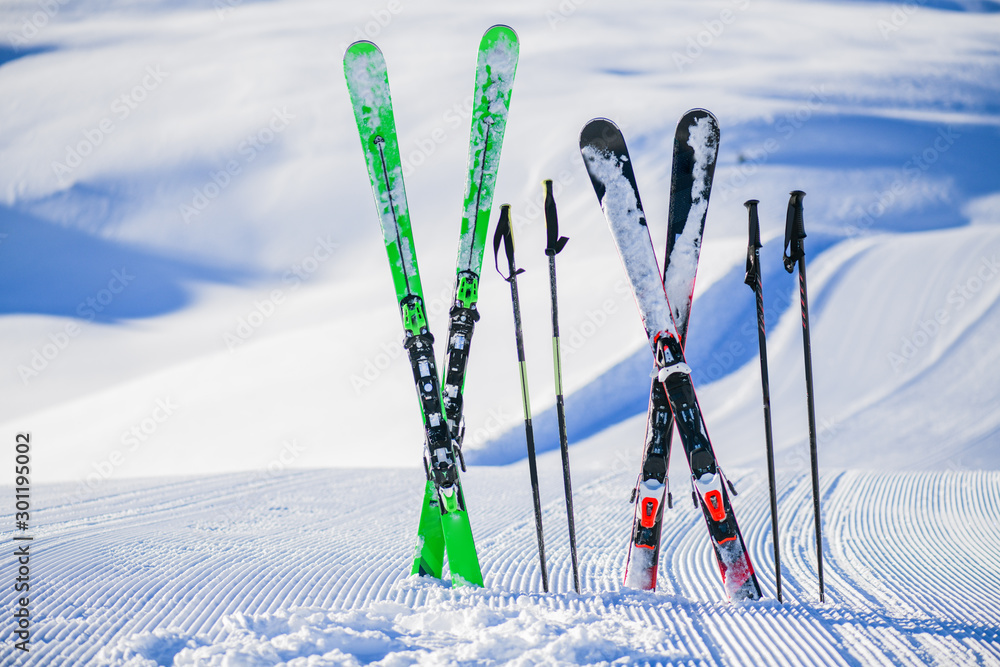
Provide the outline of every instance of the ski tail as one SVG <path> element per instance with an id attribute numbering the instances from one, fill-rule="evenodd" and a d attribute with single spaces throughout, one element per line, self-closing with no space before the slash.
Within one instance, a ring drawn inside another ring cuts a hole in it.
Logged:
<path id="1" fill-rule="evenodd" d="M 418 527 L 418 537 L 415 549 L 413 565 L 411 569 L 411 575 L 426 576 L 441 578 L 444 566 L 445 540 L 441 519 L 441 513 L 437 493 L 433 481 L 428 477 L 425 487 L 424 497 Z"/>
<path id="2" fill-rule="evenodd" d="M 658 377 L 664 388 L 675 419 L 675 424 L 689 464 L 695 504 L 702 509 L 727 594 L 731 600 L 761 599 L 762 593 L 730 500 L 730 492 L 735 493 L 735 487 L 725 478 L 716 458 L 691 380 L 690 369 L 685 363 L 679 341 L 669 336 L 657 337 L 656 365 L 659 370 Z"/>
<path id="3" fill-rule="evenodd" d="M 670 447 L 673 429 L 673 417 L 662 385 L 655 377 L 651 384 L 645 447 L 641 470 L 632 494 L 632 501 L 636 504 L 624 582 L 626 586 L 646 590 L 655 590 L 656 584 L 664 502 L 668 507 L 672 507 L 672 497 L 669 490 L 668 468 Z"/>

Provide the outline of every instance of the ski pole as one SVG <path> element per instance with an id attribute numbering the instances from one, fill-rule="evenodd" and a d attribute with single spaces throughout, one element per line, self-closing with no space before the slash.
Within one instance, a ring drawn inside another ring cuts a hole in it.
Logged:
<path id="1" fill-rule="evenodd" d="M 787 272 L 792 273 L 798 262 L 800 299 L 801 307 L 805 372 L 810 445 L 811 470 L 813 493 L 819 592 L 820 603 L 824 601 L 824 588 L 823 571 L 817 441 L 811 356 L 810 334 L 806 280 L 805 255 L 803 240 L 806 236 L 804 225 L 802 200 L 806 193 L 799 190 L 791 191 L 786 218 L 783 264 Z"/>
<path id="2" fill-rule="evenodd" d="M 560 341 L 558 318 L 557 291 L 555 257 L 565 246 L 569 239 L 559 236 L 557 211 L 552 190 L 553 183 L 550 179 L 544 181 L 545 193 L 544 207 L 547 233 L 547 246 L 545 252 L 548 257 L 551 299 L 553 354 L 557 417 L 559 430 L 569 538 L 573 572 L 574 590 L 579 594 L 581 590 L 580 585 L 571 479 L 564 399 L 562 387 Z"/>
<path id="3" fill-rule="evenodd" d="M 766 450 L 769 484 L 772 525 L 772 534 L 776 579 L 776 596 L 778 601 L 782 603 L 782 588 L 776 493 L 776 482 L 774 458 L 765 331 L 764 306 L 759 251 L 761 246 L 757 206 L 759 200 L 749 200 L 744 205 L 748 208 L 749 222 L 749 233 L 745 282 L 755 292 L 759 344 Z"/>
<path id="4" fill-rule="evenodd" d="M 493 240 L 496 270 L 510 284 L 515 330 L 516 343 L 523 403 L 530 480 L 532 489 L 538 546 L 544 592 L 548 592 L 548 575 L 546 566 L 537 468 L 530 408 L 520 311 L 516 277 L 525 270 L 516 268 L 514 258 L 514 242 L 509 220 L 509 204 L 501 205 L 500 216 Z M 509 275 L 505 276 L 499 268 L 499 250 L 502 242 L 508 263 Z"/>

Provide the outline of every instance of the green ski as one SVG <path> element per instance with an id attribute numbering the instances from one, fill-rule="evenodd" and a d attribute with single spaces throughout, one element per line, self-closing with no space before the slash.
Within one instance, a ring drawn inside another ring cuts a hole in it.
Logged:
<path id="1" fill-rule="evenodd" d="M 468 175 L 459 242 L 455 285 L 450 322 L 443 391 L 447 417 L 455 439 L 461 445 L 464 435 L 464 424 L 462 420 L 463 394 L 469 347 L 475 324 L 479 317 L 477 308 L 479 283 L 503 138 L 505 131 L 518 55 L 517 34 L 510 27 L 499 25 L 491 28 L 485 33 L 480 43 L 470 135 Z"/>
<path id="2" fill-rule="evenodd" d="M 456 270 L 456 279 L 452 304 L 443 381 L 443 397 L 446 417 L 458 450 L 459 460 L 465 470 L 460 448 L 464 438 L 463 395 L 471 338 L 480 315 L 477 308 L 479 283 L 500 157 L 520 45 L 516 34 L 509 26 L 497 25 L 487 30 L 480 42 L 477 63 L 470 134 L 467 186 L 464 201 Z M 424 559 L 414 565 L 414 573 L 440 577 L 445 540 L 430 517 L 436 513 L 434 488 L 428 484 L 421 514 L 420 530 Z"/>
<path id="3" fill-rule="evenodd" d="M 425 433 L 425 462 L 428 478 L 427 490 L 430 498 L 422 510 L 413 573 L 440 577 L 446 552 L 454 584 L 483 585 L 483 580 L 461 486 L 455 446 L 446 420 L 433 349 L 433 338 L 429 331 L 406 198 L 385 61 L 379 49 L 372 42 L 360 41 L 350 45 L 344 57 L 344 70 L 374 196 L 404 327 L 404 346 L 408 352 L 421 409 Z"/>

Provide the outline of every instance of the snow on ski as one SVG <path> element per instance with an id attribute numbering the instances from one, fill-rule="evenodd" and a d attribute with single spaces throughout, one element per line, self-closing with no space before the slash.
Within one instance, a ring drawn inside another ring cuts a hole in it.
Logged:
<path id="1" fill-rule="evenodd" d="M 443 396 L 448 423 L 459 448 L 464 438 L 463 393 L 470 346 L 475 325 L 480 316 L 477 307 L 479 282 L 501 152 L 518 58 L 519 45 L 516 33 L 509 26 L 497 25 L 487 30 L 481 39 L 477 62 L 470 135 L 467 184 L 464 200 L 456 266 L 456 277 L 450 319 L 443 388 Z"/>
<path id="2" fill-rule="evenodd" d="M 666 247 L 664 262 L 664 287 L 681 340 L 686 338 L 697 270 L 718 150 L 720 133 L 717 120 L 708 110 L 695 109 L 686 113 L 679 122 L 675 133 Z"/>
<path id="3" fill-rule="evenodd" d="M 651 345 L 655 350 L 657 336 L 662 332 L 676 337 L 677 333 L 664 292 L 663 284 L 652 244 L 646 227 L 647 223 L 634 183 L 634 175 L 619 129 L 608 120 L 596 119 L 587 124 L 581 135 L 581 152 L 596 193 L 616 241 L 621 258 L 627 269 L 627 276 Z M 628 232 L 636 229 L 644 230 L 645 234 Z"/>
<path id="4" fill-rule="evenodd" d="M 498 24 L 487 30 L 480 43 L 477 65 L 469 150 L 469 168 L 457 262 L 458 272 L 469 271 L 478 275 L 482 265 L 495 185 L 519 52 L 518 37 L 512 28 Z"/>
<path id="5" fill-rule="evenodd" d="M 731 506 L 723 475 L 717 464 L 683 354 L 677 329 L 672 317 L 639 197 L 632 167 L 624 140 L 616 125 L 605 119 L 594 119 L 585 126 L 581 134 L 580 145 L 585 164 L 615 241 L 654 356 L 658 379 L 663 385 L 691 469 L 694 494 L 703 511 L 722 576 L 725 589 L 730 599 L 760 599 L 761 592 Z"/>

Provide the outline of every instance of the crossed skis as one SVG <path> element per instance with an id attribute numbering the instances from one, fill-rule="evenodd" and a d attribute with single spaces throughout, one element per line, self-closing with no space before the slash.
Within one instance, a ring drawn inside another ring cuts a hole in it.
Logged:
<path id="1" fill-rule="evenodd" d="M 683 116 L 675 136 L 665 267 L 661 276 L 624 138 L 616 125 L 607 119 L 593 119 L 581 131 L 580 148 L 593 185 L 614 238 L 654 356 L 655 373 L 650 392 L 646 445 L 641 472 L 633 493 L 636 508 L 625 579 L 626 586 L 655 589 L 664 499 L 671 502 L 667 487 L 667 468 L 672 430 L 676 426 L 691 472 L 692 496 L 696 505 L 702 508 L 727 595 L 732 599 L 759 599 L 762 593 L 730 502 L 729 491 L 736 492 L 719 467 L 697 399 L 683 351 L 719 137 L 718 122 L 709 112 L 698 108 Z"/>
<path id="2" fill-rule="evenodd" d="M 478 285 L 498 165 L 518 56 L 517 34 L 507 26 L 493 26 L 483 35 L 479 50 L 470 137 L 469 174 L 464 203 L 443 387 L 439 384 L 433 349 L 433 337 L 429 331 L 406 198 L 385 61 L 379 49 L 369 41 L 354 42 L 344 56 L 344 69 L 379 216 L 404 327 L 404 346 L 408 351 L 423 416 L 427 478 L 418 531 L 412 574 L 441 577 L 446 555 L 454 584 L 484 584 L 462 491 L 459 470 L 463 465 L 460 448 L 463 435 L 462 397 L 470 343 L 477 319 Z"/>
<path id="3" fill-rule="evenodd" d="M 646 445 L 640 474 L 631 497 L 636 506 L 624 584 L 637 588 L 655 590 L 664 500 L 672 506 L 667 474 L 672 428 L 676 425 L 691 471 L 692 495 L 696 507 L 701 507 L 729 599 L 759 599 L 762 594 L 727 492 L 737 493 L 719 468 L 700 410 L 683 353 L 707 209 L 718 150 L 719 131 L 716 119 L 704 109 L 693 109 L 681 119 L 675 135 L 664 270 L 660 275 L 631 162 L 621 131 L 608 119 L 590 120 L 581 133 L 580 148 L 593 185 L 612 232 L 653 351 L 656 370 L 650 390 Z M 818 473 L 803 240 L 802 191 L 792 191 L 786 219 L 784 267 L 790 274 L 798 263 L 806 375 L 820 602 L 824 600 Z M 746 203 L 750 219 L 746 282 L 756 294 L 777 598 L 782 599 L 775 479 L 759 255 L 760 241 L 755 199 Z"/>

